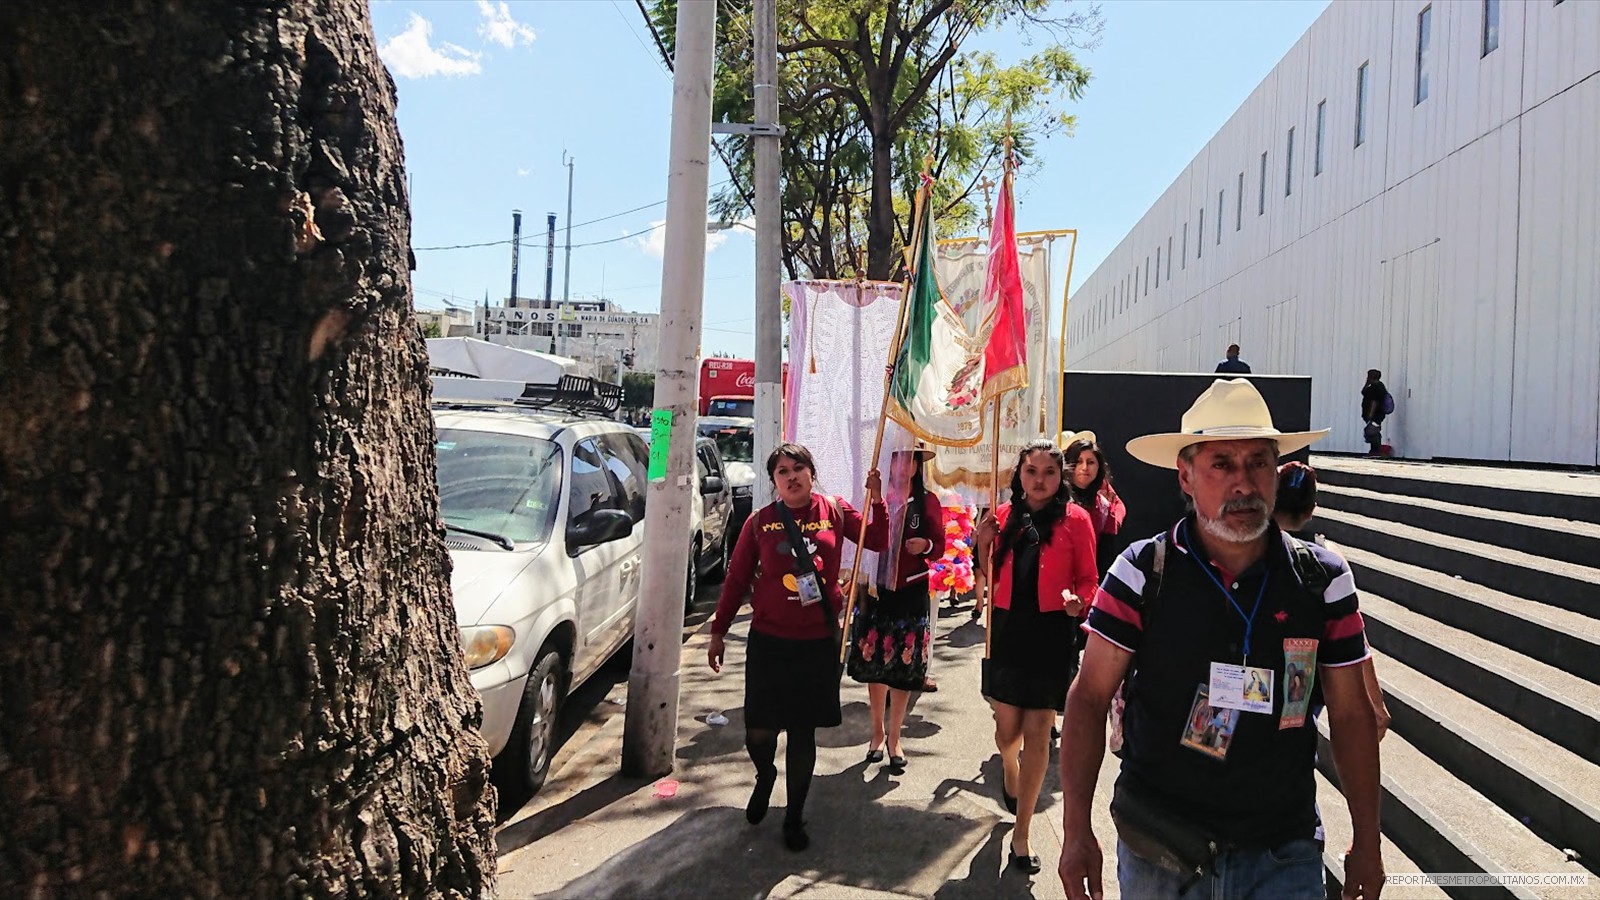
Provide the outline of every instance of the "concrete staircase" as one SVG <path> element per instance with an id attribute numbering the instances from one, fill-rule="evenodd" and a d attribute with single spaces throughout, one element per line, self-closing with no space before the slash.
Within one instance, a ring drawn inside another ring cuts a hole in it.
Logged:
<path id="1" fill-rule="evenodd" d="M 1348 558 L 1354 571 L 1378 674 L 1394 722 L 1383 744 L 1383 826 L 1391 875 L 1399 858 L 1412 872 L 1588 875 L 1588 886 L 1535 884 L 1443 889 L 1449 897 L 1600 897 L 1600 476 L 1327 457 L 1316 457 L 1320 505 L 1310 528 Z M 1335 856 L 1346 846 L 1329 833 L 1330 891 L 1343 874 Z M 1321 773 L 1337 788 L 1325 724 Z M 1426 896 L 1394 884 L 1383 896 Z"/>

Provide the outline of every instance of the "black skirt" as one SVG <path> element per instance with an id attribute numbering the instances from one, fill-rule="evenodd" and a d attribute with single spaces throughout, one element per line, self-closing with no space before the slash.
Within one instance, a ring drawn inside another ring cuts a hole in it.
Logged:
<path id="1" fill-rule="evenodd" d="M 1077 619 L 1063 611 L 1042 612 L 1038 601 L 1039 543 L 1023 540 L 1013 549 L 1011 609 L 991 609 L 991 654 L 982 664 L 982 694 L 993 701 L 1024 709 L 1063 710 L 1068 690 L 1077 669 Z"/>
<path id="2" fill-rule="evenodd" d="M 834 727 L 842 723 L 837 643 L 833 639 L 793 640 L 771 636 L 752 630 L 748 636 L 746 651 L 744 716 L 747 728 L 776 729 Z"/>
<path id="3" fill-rule="evenodd" d="M 1060 712 L 1064 710 L 1067 694 L 1078 667 L 1077 653 L 1074 636 L 1078 620 L 1064 612 L 1045 613 L 1022 617 L 1022 623 L 1007 610 L 998 608 L 991 611 L 994 634 L 991 657 L 982 661 L 982 695 L 991 700 L 1024 709 L 1048 709 Z"/>

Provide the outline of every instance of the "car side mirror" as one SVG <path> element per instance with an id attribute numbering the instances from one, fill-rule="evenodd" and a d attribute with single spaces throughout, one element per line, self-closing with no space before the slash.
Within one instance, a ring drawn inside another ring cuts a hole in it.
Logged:
<path id="1" fill-rule="evenodd" d="M 626 537 L 632 533 L 634 525 L 632 517 L 626 512 L 610 509 L 592 510 L 583 515 L 567 528 L 567 541 L 569 548 L 578 548 L 606 543 Z"/>
<path id="2" fill-rule="evenodd" d="M 721 493 L 726 487 L 724 479 L 720 476 L 711 475 L 706 477 L 701 483 L 700 492 L 706 495 Z"/>

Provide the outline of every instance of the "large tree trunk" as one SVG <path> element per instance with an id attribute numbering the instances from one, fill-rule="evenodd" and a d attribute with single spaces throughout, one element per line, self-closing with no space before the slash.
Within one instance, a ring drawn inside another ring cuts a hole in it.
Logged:
<path id="1" fill-rule="evenodd" d="M 407 206 L 392 84 L 379 61 L 363 1 L 244 3 L 75 0 L 5 6 L 0 13 L 0 811 L 0 896 L 258 897 L 480 896 L 493 885 L 492 788 L 448 593 L 449 562 L 438 520 L 424 347 L 409 307 Z"/>
<path id="2" fill-rule="evenodd" d="M 894 133 L 884 114 L 881 126 L 876 120 L 872 124 L 871 169 L 872 175 L 868 217 L 865 224 L 867 229 L 867 278 L 887 281 L 893 272 L 897 253 L 896 222 L 893 203 L 893 159 Z"/>

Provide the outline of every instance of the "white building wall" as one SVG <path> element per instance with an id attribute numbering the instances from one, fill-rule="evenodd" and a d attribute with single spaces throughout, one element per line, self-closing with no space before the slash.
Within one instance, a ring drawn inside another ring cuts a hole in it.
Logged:
<path id="1" fill-rule="evenodd" d="M 1359 392 L 1367 368 L 1380 368 L 1399 406 L 1385 433 L 1402 455 L 1600 465 L 1600 1 L 1502 0 L 1498 48 L 1482 55 L 1482 0 L 1335 0 L 1069 302 L 1067 365 L 1079 369 L 1210 371 L 1233 341 L 1256 372 L 1313 375 L 1313 421 L 1335 427 L 1328 449 L 1362 451 Z M 1418 14 L 1432 6 L 1428 98 L 1415 103 Z M 1357 70 L 1365 61 L 1370 79 L 1365 143 L 1355 146 Z M 1326 102 L 1322 173 L 1315 173 L 1317 104 Z M 1144 273 L 1160 248 L 1160 282 Z M 1261 204 L 1261 153 L 1266 152 L 1265 204 Z M 1239 173 L 1245 174 L 1241 217 Z"/>

